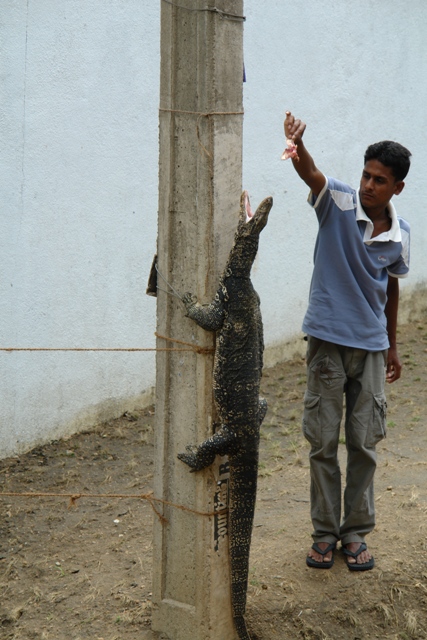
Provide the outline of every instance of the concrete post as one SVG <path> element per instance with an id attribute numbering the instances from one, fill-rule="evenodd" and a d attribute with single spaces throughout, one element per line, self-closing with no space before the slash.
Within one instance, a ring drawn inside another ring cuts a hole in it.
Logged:
<path id="1" fill-rule="evenodd" d="M 161 16 L 160 164 L 158 247 L 158 269 L 178 292 L 192 291 L 204 303 L 213 298 L 232 243 L 237 221 L 241 188 L 243 36 L 243 0 L 182 0 L 171 2 L 163 0 Z M 232 640 L 236 638 L 231 614 L 229 576 L 228 539 L 225 516 L 206 517 L 164 504 L 160 506 L 166 525 L 156 519 L 154 527 L 153 630 L 163 632 L 173 640 Z M 162 351 L 157 356 L 156 440 L 154 494 L 166 501 L 205 513 L 214 513 L 225 506 L 227 487 L 227 458 L 219 459 L 210 469 L 194 474 L 175 456 L 190 443 L 199 443 L 213 433 L 214 414 L 212 388 L 213 355 L 182 351 Z M 157 334 L 204 347 L 214 347 L 214 335 L 204 331 L 184 315 L 185 309 L 178 299 L 159 290 L 157 298 Z M 182 348 L 179 343 L 158 338 L 157 347 Z M 161 279 L 158 286 L 168 288 Z"/>

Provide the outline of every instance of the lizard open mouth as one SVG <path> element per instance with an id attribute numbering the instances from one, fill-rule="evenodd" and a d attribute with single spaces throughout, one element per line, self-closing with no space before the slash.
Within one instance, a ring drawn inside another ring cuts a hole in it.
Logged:
<path id="1" fill-rule="evenodd" d="M 246 218 L 246 222 L 247 222 L 253 217 L 254 213 L 251 208 L 249 196 L 247 191 L 245 191 L 245 204 Z"/>
<path id="2" fill-rule="evenodd" d="M 252 210 L 249 197 L 248 191 L 242 191 L 240 202 L 240 209 L 239 224 L 244 226 L 246 235 L 258 235 L 266 225 L 269 213 L 273 203 L 272 197 L 268 197 L 263 200 L 255 211 Z"/>

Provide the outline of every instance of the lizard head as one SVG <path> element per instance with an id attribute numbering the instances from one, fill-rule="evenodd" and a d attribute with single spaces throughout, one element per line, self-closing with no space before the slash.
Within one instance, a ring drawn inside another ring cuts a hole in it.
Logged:
<path id="1" fill-rule="evenodd" d="M 248 192 L 246 190 L 241 194 L 240 203 L 240 208 L 239 223 L 237 233 L 244 236 L 253 235 L 258 235 L 266 225 L 268 220 L 268 216 L 273 204 L 273 199 L 271 196 L 264 199 L 253 213 L 250 203 Z"/>
<path id="2" fill-rule="evenodd" d="M 253 214 L 247 191 L 244 191 L 241 196 L 239 221 L 235 235 L 234 245 L 230 253 L 225 273 L 229 276 L 242 277 L 249 277 L 251 269 L 257 253 L 260 233 L 267 223 L 269 213 L 273 203 L 272 197 L 265 198 Z"/>

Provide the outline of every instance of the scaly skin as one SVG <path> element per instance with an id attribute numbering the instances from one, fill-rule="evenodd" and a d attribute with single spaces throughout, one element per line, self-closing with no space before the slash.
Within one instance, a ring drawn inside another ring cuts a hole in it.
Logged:
<path id="1" fill-rule="evenodd" d="M 189 446 L 186 453 L 182 453 L 177 456 L 195 471 L 201 470 L 212 464 L 216 455 L 228 455 L 230 471 L 229 502 L 229 530 L 231 573 L 231 595 L 234 623 L 240 640 L 250 640 L 244 618 L 246 603 L 250 546 L 256 498 L 260 426 L 267 410 L 267 402 L 258 396 L 263 363 L 263 331 L 259 298 L 252 285 L 250 278 L 251 268 L 257 253 L 260 233 L 266 224 L 273 201 L 271 197 L 264 199 L 252 217 L 247 193 L 243 191 L 240 202 L 240 215 L 233 245 L 214 300 L 209 305 L 200 305 L 192 294 L 187 293 L 182 298 L 187 310 L 187 315 L 205 329 L 218 332 L 213 374 L 215 403 L 220 420 L 220 426 L 213 435 L 198 446 Z"/>

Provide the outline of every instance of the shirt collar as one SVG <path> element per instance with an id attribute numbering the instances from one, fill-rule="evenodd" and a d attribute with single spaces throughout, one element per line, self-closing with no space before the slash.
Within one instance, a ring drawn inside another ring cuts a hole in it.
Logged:
<path id="1" fill-rule="evenodd" d="M 364 211 L 360 201 L 360 193 L 358 188 L 357 193 L 356 221 L 366 221 L 366 226 L 363 240 L 365 243 L 394 241 L 395 242 L 401 242 L 402 240 L 400 227 L 395 208 L 392 202 L 390 201 L 387 207 L 387 213 L 391 220 L 391 227 L 388 231 L 384 232 L 379 235 L 372 238 L 372 234 L 374 227 L 373 223 Z"/>

